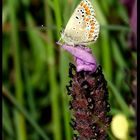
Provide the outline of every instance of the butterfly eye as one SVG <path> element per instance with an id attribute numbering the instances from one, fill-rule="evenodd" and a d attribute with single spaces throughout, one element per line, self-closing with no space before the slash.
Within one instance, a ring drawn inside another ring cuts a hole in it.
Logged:
<path id="1" fill-rule="evenodd" d="M 61 35 L 64 31 L 64 29 L 61 29 L 60 32 Z"/>
<path id="2" fill-rule="evenodd" d="M 64 28 L 61 24 L 61 28 L 60 33 L 61 35 L 64 31 Z"/>

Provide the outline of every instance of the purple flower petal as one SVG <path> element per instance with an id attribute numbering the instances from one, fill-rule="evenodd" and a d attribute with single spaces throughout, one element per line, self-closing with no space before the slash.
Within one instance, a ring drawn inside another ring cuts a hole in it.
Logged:
<path id="1" fill-rule="evenodd" d="M 66 45 L 62 45 L 62 49 L 63 48 L 69 52 L 74 56 L 77 58 L 78 58 L 84 61 L 84 62 L 93 63 L 93 65 L 96 61 L 92 54 L 92 51 L 88 48 L 83 48 L 79 46 L 74 47 L 72 46 Z"/>
<path id="2" fill-rule="evenodd" d="M 79 72 L 83 70 L 86 71 L 91 71 L 95 72 L 97 67 L 95 60 L 94 63 L 91 63 L 85 62 L 82 60 L 78 58 L 76 58 L 77 70 L 77 72 Z"/>
<path id="3" fill-rule="evenodd" d="M 92 53 L 91 49 L 86 47 L 80 46 L 75 46 L 77 47 L 66 45 L 61 45 L 62 49 L 63 48 L 73 55 L 75 59 L 77 66 L 77 70 L 78 72 L 83 70 L 86 71 L 92 71 L 94 72 L 96 70 L 97 66 L 95 57 L 92 55 Z"/>

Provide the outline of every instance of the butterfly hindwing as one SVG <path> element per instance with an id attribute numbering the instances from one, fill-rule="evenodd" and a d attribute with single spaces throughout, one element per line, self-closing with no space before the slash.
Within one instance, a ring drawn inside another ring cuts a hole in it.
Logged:
<path id="1" fill-rule="evenodd" d="M 99 33 L 99 26 L 98 22 L 95 17 L 95 13 L 92 5 L 90 1 L 88 0 L 82 0 L 75 10 L 71 17 L 70 18 L 62 35 L 63 40 L 68 44 L 78 44 L 76 45 L 83 44 L 89 44 L 87 43 L 92 42 L 96 41 L 97 38 Z"/>

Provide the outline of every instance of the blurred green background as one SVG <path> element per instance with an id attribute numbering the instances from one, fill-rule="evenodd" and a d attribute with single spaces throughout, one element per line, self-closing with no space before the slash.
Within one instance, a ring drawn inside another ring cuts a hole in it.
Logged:
<path id="1" fill-rule="evenodd" d="M 59 39 L 61 30 L 66 26 L 67 22 L 80 0 L 3 0 L 2 15 L 2 77 L 2 113 L 2 130 L 3 140 L 72 140 L 72 130 L 69 124 L 71 116 L 68 105 L 69 99 L 65 87 L 68 83 L 69 79 L 68 74 L 69 62 L 74 62 L 71 55 L 59 47 L 56 43 Z M 136 88 L 137 84 L 136 77 L 137 70 L 136 72 L 137 62 L 136 63 L 137 52 L 133 49 L 135 44 L 127 37 L 131 32 L 130 17 L 125 6 L 118 0 L 92 0 L 92 2 L 96 12 L 97 18 L 101 26 L 99 37 L 96 43 L 90 46 L 92 49 L 98 63 L 102 66 L 105 77 L 108 83 L 109 99 L 111 109 L 110 114 L 114 116 L 118 114 L 123 114 L 126 118 L 127 122 L 129 126 L 126 138 L 126 140 L 133 140 L 136 136 L 135 132 L 136 122 L 136 108 L 134 107 L 136 104 Z M 118 138 L 110 128 L 109 135 L 109 140 L 115 140 Z M 129 48 L 128 41 L 131 41 L 131 45 Z"/>

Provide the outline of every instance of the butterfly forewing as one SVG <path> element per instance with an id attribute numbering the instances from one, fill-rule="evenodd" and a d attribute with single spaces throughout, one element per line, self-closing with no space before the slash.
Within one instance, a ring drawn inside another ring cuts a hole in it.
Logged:
<path id="1" fill-rule="evenodd" d="M 82 0 L 75 10 L 74 12 L 70 18 L 62 35 L 63 40 L 68 44 L 80 45 L 81 44 L 88 44 L 88 43 L 96 41 L 97 38 L 99 33 L 99 26 L 98 22 L 95 17 L 95 13 L 92 5 L 90 1 L 88 0 Z"/>

